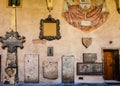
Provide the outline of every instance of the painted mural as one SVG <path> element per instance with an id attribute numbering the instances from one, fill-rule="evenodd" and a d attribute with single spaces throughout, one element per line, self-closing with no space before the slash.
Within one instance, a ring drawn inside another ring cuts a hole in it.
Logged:
<path id="1" fill-rule="evenodd" d="M 96 28 L 101 25 L 105 22 L 109 14 L 109 13 L 106 6 L 105 1 L 106 0 L 64 0 L 64 3 L 62 15 L 67 22 L 71 25 L 80 29 L 81 30 L 85 31 L 89 31 Z"/>

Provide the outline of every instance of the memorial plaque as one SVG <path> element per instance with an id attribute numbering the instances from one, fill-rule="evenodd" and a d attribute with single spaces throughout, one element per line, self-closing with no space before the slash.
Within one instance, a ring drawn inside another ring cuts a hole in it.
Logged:
<path id="1" fill-rule="evenodd" d="M 62 82 L 65 83 L 74 83 L 74 56 L 63 56 L 62 59 Z"/>
<path id="2" fill-rule="evenodd" d="M 47 56 L 53 56 L 53 47 L 48 47 L 47 50 Z"/>
<path id="3" fill-rule="evenodd" d="M 95 63 L 95 62 L 97 59 L 97 54 L 95 53 L 83 53 L 83 62 L 86 63 Z"/>
<path id="4" fill-rule="evenodd" d="M 39 72 L 38 74 L 39 68 L 39 59 L 38 54 L 26 54 L 25 57 L 25 70 L 24 68 L 25 72 L 25 82 L 30 83 L 35 83 L 39 82 Z"/>
<path id="5" fill-rule="evenodd" d="M 49 79 L 57 79 L 58 77 L 58 62 L 56 62 L 44 61 L 42 67 L 43 65 L 43 77 Z"/>
<path id="6" fill-rule="evenodd" d="M 103 64 L 101 63 L 77 63 L 77 75 L 102 75 L 103 73 Z"/>

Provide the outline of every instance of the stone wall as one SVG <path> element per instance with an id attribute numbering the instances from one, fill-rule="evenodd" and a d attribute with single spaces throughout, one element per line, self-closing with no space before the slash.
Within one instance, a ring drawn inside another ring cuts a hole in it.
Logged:
<path id="1" fill-rule="evenodd" d="M 63 18 L 61 14 L 62 12 L 63 0 L 55 0 L 53 9 L 50 13 L 48 12 L 45 0 L 23 0 L 22 5 L 22 7 L 17 8 L 17 31 L 18 31 L 20 35 L 22 35 L 26 37 L 26 41 L 24 44 L 24 49 L 18 49 L 18 55 L 19 75 L 19 81 L 24 81 L 25 74 L 24 70 L 25 66 L 24 60 L 25 56 L 23 55 L 28 54 L 39 54 L 38 65 L 39 69 L 39 82 L 46 82 L 61 83 L 62 81 L 62 75 L 61 77 L 62 70 L 61 66 L 62 64 L 61 60 L 63 55 L 73 55 L 74 57 L 74 75 L 75 83 L 84 82 L 103 82 L 103 76 L 81 76 L 76 74 L 76 63 L 78 62 L 82 62 L 83 60 L 83 53 L 97 53 L 97 62 L 102 62 L 103 57 L 103 53 L 102 49 L 119 49 L 120 47 L 120 24 L 120 15 L 118 14 L 114 0 L 106 0 L 107 7 L 110 14 L 106 22 L 101 26 L 94 30 L 89 32 L 85 32 L 73 27 L 74 26 L 69 25 Z M 39 40 L 40 24 L 40 19 L 45 19 L 50 14 L 51 14 L 53 18 L 61 20 L 60 21 L 60 30 L 62 37 L 60 40 L 48 41 L 43 41 Z M 11 12 L 11 8 L 7 6 L 6 0 L 0 0 L 0 36 L 4 36 L 7 30 L 8 31 L 9 31 L 10 21 Z M 54 62 L 58 62 L 58 78 L 56 79 L 47 79 L 43 77 L 43 62 L 47 60 L 49 60 Z M 7 51 L 0 48 L 0 53 L 2 56 L 2 81 L 4 77 L 4 70 L 6 61 Z M 81 41 L 82 37 L 91 37 L 92 39 L 92 44 L 87 48 L 84 47 Z M 54 49 L 54 56 L 49 57 L 48 55 L 47 57 L 47 47 L 53 47 Z M 83 77 L 83 81 L 78 79 L 79 77 Z M 112 40 L 112 44 L 108 43 Z M 33 65 L 35 64 L 30 64 Z"/>

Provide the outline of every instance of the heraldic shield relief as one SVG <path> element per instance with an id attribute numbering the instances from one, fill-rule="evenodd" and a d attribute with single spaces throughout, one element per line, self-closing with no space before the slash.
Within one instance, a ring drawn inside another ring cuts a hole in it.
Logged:
<path id="1" fill-rule="evenodd" d="M 109 13 L 106 6 L 105 0 L 64 0 L 64 5 L 62 15 L 68 23 L 75 27 L 76 27 L 84 31 L 89 31 L 96 28 L 101 25 L 105 22 L 109 14 Z"/>

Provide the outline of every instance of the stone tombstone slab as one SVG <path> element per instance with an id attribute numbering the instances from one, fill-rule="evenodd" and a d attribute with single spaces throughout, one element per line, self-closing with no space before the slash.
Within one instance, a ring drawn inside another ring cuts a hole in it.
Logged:
<path id="1" fill-rule="evenodd" d="M 62 82 L 65 83 L 74 83 L 74 56 L 70 55 L 72 56 L 63 56 L 62 59 Z"/>
<path id="2" fill-rule="evenodd" d="M 53 80 L 58 78 L 58 62 L 44 61 L 42 65 L 43 69 L 43 77 L 48 79 L 52 79 L 50 80 L 54 79 Z"/>
<path id="3" fill-rule="evenodd" d="M 26 84 L 27 83 L 35 83 L 39 82 L 39 58 L 38 54 L 25 54 L 25 62 L 24 60 L 25 64 L 25 70 L 24 68 L 25 72 L 25 76 L 24 76 Z"/>

